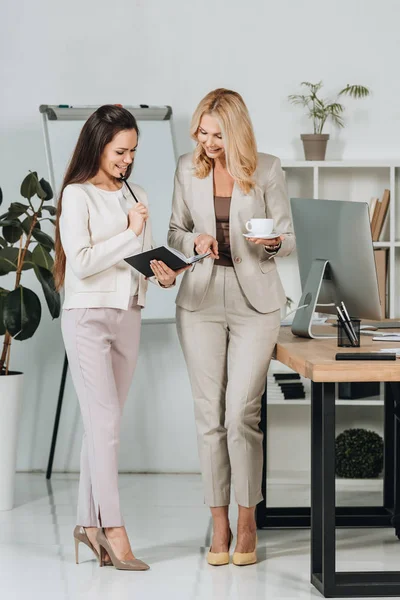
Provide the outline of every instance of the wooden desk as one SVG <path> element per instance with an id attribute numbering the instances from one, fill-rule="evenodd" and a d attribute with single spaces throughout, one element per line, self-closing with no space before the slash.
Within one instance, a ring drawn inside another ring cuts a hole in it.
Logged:
<path id="1" fill-rule="evenodd" d="M 275 352 L 275 358 L 301 375 L 315 382 L 325 382 L 400 381 L 400 358 L 396 361 L 335 361 L 336 352 L 375 352 L 381 348 L 389 348 L 400 347 L 400 342 L 393 342 L 384 344 L 373 340 L 371 335 L 361 335 L 361 348 L 339 348 L 335 339 L 307 339 L 294 336 L 289 327 L 282 327 Z M 317 334 L 330 333 L 335 331 L 333 327 L 325 326 L 315 327 Z M 399 333 L 399 329 L 392 331 Z M 384 330 L 388 333 L 392 330 Z"/>
<path id="2" fill-rule="evenodd" d="M 311 583 L 326 597 L 371 597 L 400 596 L 400 572 L 336 572 L 335 558 L 336 546 L 336 527 L 396 527 L 396 534 L 400 535 L 400 511 L 397 507 L 400 496 L 400 477 L 396 475 L 400 466 L 400 424 L 396 415 L 400 415 L 400 359 L 393 361 L 335 361 L 336 352 L 375 351 L 383 347 L 396 347 L 396 343 L 383 344 L 372 341 L 372 336 L 362 336 L 360 348 L 338 349 L 336 339 L 326 339 L 312 340 L 293 336 L 289 328 L 281 328 L 274 358 L 312 381 L 311 402 L 311 508 L 268 508 L 266 498 L 267 390 L 263 397 L 260 426 L 264 434 L 263 502 L 257 506 L 257 524 L 259 528 L 274 527 L 306 527 L 311 525 Z M 374 381 L 385 382 L 384 423 L 384 483 L 383 506 L 367 507 L 335 507 L 335 382 L 351 382 Z M 333 328 L 322 327 L 318 333 L 333 332 Z"/>

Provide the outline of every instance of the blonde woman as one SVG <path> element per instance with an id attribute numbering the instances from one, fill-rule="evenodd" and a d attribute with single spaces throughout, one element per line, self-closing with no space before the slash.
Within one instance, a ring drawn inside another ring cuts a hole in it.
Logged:
<path id="1" fill-rule="evenodd" d="M 177 329 L 188 369 L 194 400 L 200 460 L 205 490 L 205 501 L 210 507 L 213 520 L 213 538 L 207 562 L 214 565 L 227 564 L 232 536 L 229 520 L 230 489 L 232 482 L 239 509 L 236 546 L 233 558 L 234 564 L 244 565 L 256 562 L 256 536 L 255 505 L 261 501 L 262 453 L 262 434 L 259 428 L 261 401 L 270 360 L 277 338 L 280 325 L 280 309 L 285 303 L 285 295 L 274 261 L 274 256 L 288 256 L 295 246 L 285 182 L 279 159 L 271 155 L 258 153 L 249 114 L 241 96 L 234 91 L 218 89 L 211 92 L 200 102 L 192 117 L 191 134 L 196 143 L 195 152 L 180 157 L 176 172 L 172 213 L 168 238 L 169 244 L 188 255 L 210 251 L 211 255 L 184 276 L 177 298 Z M 245 238 L 245 223 L 252 218 L 272 218 L 277 235 L 275 239 Z"/>

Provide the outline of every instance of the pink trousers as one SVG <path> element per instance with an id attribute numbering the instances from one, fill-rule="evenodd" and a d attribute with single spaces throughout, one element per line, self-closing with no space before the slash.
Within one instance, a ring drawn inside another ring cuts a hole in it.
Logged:
<path id="1" fill-rule="evenodd" d="M 84 432 L 81 455 L 77 524 L 86 527 L 115 527 L 124 525 L 120 509 L 118 482 L 118 456 L 120 423 L 122 412 L 129 390 L 137 360 L 140 335 L 141 317 L 141 309 L 137 304 L 137 296 L 134 296 L 127 311 L 111 308 L 92 308 L 63 310 L 61 327 L 71 375 L 78 398 L 84 425 Z"/>

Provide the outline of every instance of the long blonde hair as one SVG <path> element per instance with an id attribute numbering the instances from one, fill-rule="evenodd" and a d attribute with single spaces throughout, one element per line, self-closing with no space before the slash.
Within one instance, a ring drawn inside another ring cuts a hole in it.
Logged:
<path id="1" fill-rule="evenodd" d="M 196 177 L 203 179 L 209 174 L 213 166 L 213 159 L 208 158 L 202 146 L 198 140 L 198 131 L 201 119 L 205 113 L 216 118 L 220 126 L 224 143 L 227 170 L 246 194 L 256 185 L 252 178 L 257 166 L 257 149 L 255 137 L 250 117 L 246 106 L 240 94 L 231 90 L 220 88 L 207 94 L 200 102 L 193 114 L 190 130 L 191 136 L 197 143 L 194 153 L 193 161 Z"/>

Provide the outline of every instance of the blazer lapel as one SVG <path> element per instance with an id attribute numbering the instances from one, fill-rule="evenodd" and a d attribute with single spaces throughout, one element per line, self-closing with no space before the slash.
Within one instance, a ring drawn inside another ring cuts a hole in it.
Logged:
<path id="1" fill-rule="evenodd" d="M 214 202 L 213 183 L 213 170 L 211 170 L 208 176 L 204 179 L 200 179 L 196 177 L 192 177 L 193 209 L 204 223 L 205 232 L 215 237 L 216 235 L 216 228 Z"/>

